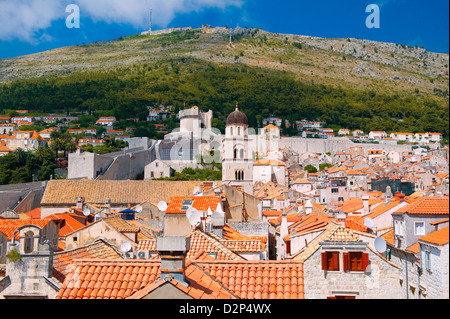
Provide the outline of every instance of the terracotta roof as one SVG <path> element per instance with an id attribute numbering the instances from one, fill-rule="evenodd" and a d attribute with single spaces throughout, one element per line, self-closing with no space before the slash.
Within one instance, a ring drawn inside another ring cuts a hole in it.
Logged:
<path id="1" fill-rule="evenodd" d="M 221 299 L 235 298 L 250 299 L 304 299 L 303 263 L 295 261 L 246 261 L 216 260 L 208 256 L 203 252 L 199 252 L 195 259 L 186 261 L 185 275 L 190 284 L 187 288 L 173 280 L 167 281 L 160 281 L 160 261 L 132 260 L 115 260 L 83 259 L 74 261 L 55 299 L 121 299 L 125 298 L 136 299 L 141 298 L 162 285 L 170 283 L 196 299 L 208 299 L 212 298 Z"/>
<path id="2" fill-rule="evenodd" d="M 434 221 L 435 222 L 430 222 L 430 225 L 437 225 L 442 223 L 449 222 L 449 218 L 445 218 L 445 219 Z"/>
<path id="3" fill-rule="evenodd" d="M 348 219 L 348 217 L 345 221 L 345 227 L 350 229 L 362 232 L 371 232 L 371 230 L 366 226 L 353 219 Z"/>
<path id="4" fill-rule="evenodd" d="M 149 239 L 145 240 L 142 240 L 138 242 L 138 245 L 136 249 L 137 251 L 141 250 L 145 250 L 153 252 L 156 252 L 156 240 L 154 239 Z"/>
<path id="5" fill-rule="evenodd" d="M 449 226 L 448 226 L 433 232 L 427 235 L 423 236 L 419 238 L 419 241 L 421 241 L 437 245 L 444 245 L 449 243 Z"/>
<path id="6" fill-rule="evenodd" d="M 394 213 L 402 214 L 406 213 L 409 214 L 432 215 L 449 215 L 449 198 L 443 197 L 422 197 L 417 199 L 408 205 L 399 209 Z"/>
<path id="7" fill-rule="evenodd" d="M 211 196 L 177 196 L 175 197 L 171 197 L 167 207 L 166 214 L 182 214 L 186 213 L 186 210 L 181 210 L 184 200 L 193 200 L 192 207 L 200 211 L 207 211 L 209 207 L 213 213 L 217 206 L 221 201 L 221 197 Z"/>
<path id="8" fill-rule="evenodd" d="M 128 297 L 157 280 L 160 275 L 160 262 L 156 261 L 111 259 L 104 260 L 100 259 L 83 259 L 74 261 L 55 299 L 123 299 Z"/>
<path id="9" fill-rule="evenodd" d="M 358 198 L 350 198 L 343 202 L 343 205 L 338 210 L 342 210 L 346 213 L 350 213 L 359 210 L 363 208 L 363 201 L 362 197 Z M 382 200 L 373 198 L 369 198 L 369 206 L 371 206 L 382 202 Z"/>
<path id="10" fill-rule="evenodd" d="M 137 241 L 152 239 L 153 239 L 151 236 L 143 231 L 138 227 L 132 225 L 126 221 L 119 217 L 109 217 L 107 218 L 103 218 L 99 221 L 103 221 L 113 228 L 119 232 L 133 232 L 137 233 Z"/>
<path id="11" fill-rule="evenodd" d="M 197 230 L 190 234 L 190 248 L 187 254 L 187 258 L 191 258 L 197 254 L 201 251 L 204 251 L 210 253 L 217 253 L 217 260 L 246 260 L 229 248 L 223 242 L 218 240 L 214 237 L 199 230 Z"/>
<path id="12" fill-rule="evenodd" d="M 60 237 L 64 237 L 73 232 L 82 228 L 86 226 L 86 218 L 83 216 L 78 215 L 75 213 L 67 212 L 63 212 L 65 213 L 59 213 L 47 216 L 51 219 L 57 223 L 60 220 L 64 220 L 64 221 L 60 227 L 59 234 Z"/>
<path id="13" fill-rule="evenodd" d="M 267 241 L 267 236 L 246 236 L 240 233 L 233 228 L 228 225 L 224 225 L 222 229 L 223 231 L 222 236 L 224 241 L 225 240 L 239 240 L 244 241 L 257 240 L 261 242 L 262 243 L 266 243 Z"/>
<path id="14" fill-rule="evenodd" d="M 216 261 L 205 260 L 196 262 L 196 264 L 240 298 L 245 299 L 304 299 L 304 287 L 303 266 L 302 262 L 290 261 L 223 261 L 225 260 Z"/>
<path id="15" fill-rule="evenodd" d="M 69 269 L 75 259 L 88 258 L 113 259 L 122 258 L 122 254 L 112 245 L 106 241 L 102 239 L 98 239 L 93 243 L 70 251 L 58 252 L 53 255 L 53 276 L 61 282 L 63 282 L 66 276 L 69 272 Z"/>
<path id="16" fill-rule="evenodd" d="M 40 219 L 41 217 L 41 208 L 39 207 L 37 208 L 36 208 L 32 210 L 25 213 L 25 215 L 26 215 L 31 218 L 34 219 Z"/>
<path id="17" fill-rule="evenodd" d="M 285 163 L 284 163 L 280 161 L 268 159 L 262 159 L 257 161 L 252 165 L 257 166 L 285 166 Z"/>
<path id="18" fill-rule="evenodd" d="M 1 146 L 0 146 L 0 152 L 15 152 L 11 149 L 7 147 Z"/>
<path id="19" fill-rule="evenodd" d="M 185 272 L 186 278 L 189 282 L 189 287 L 186 287 L 174 279 L 168 280 L 165 279 L 153 282 L 144 288 L 130 296 L 126 299 L 141 299 L 153 291 L 162 286 L 169 284 L 174 286 L 195 299 L 237 299 L 237 296 L 230 291 L 206 272 L 201 269 L 198 265 L 192 263 L 188 265 L 187 264 Z"/>
<path id="20" fill-rule="evenodd" d="M 35 225 L 44 228 L 48 223 L 52 221 L 49 217 L 44 219 L 0 219 L 0 232 L 4 233 L 7 237 L 8 240 L 11 240 L 14 232 L 15 231 L 21 227 L 27 225 Z M 18 233 L 16 233 L 16 235 L 15 239 L 18 240 L 19 238 Z"/>
<path id="21" fill-rule="evenodd" d="M 320 248 L 321 242 L 363 242 L 353 232 L 353 231 L 342 226 L 333 221 L 331 221 L 325 230 L 321 234 L 317 236 L 305 247 L 292 257 L 293 260 L 303 261 L 309 258 L 313 254 Z"/>
<path id="22" fill-rule="evenodd" d="M 381 204 L 374 208 L 371 213 L 363 217 L 365 218 L 369 217 L 369 218 L 373 219 L 394 208 L 400 204 L 401 202 L 402 201 L 393 200 L 386 204 Z M 360 222 L 361 222 L 361 220 L 357 221 Z"/>
<path id="23" fill-rule="evenodd" d="M 406 251 L 411 252 L 415 254 L 416 254 L 420 252 L 420 246 L 418 242 L 414 243 L 414 244 L 410 246 L 405 249 Z"/>
<path id="24" fill-rule="evenodd" d="M 393 229 L 380 236 L 382 238 L 386 241 L 389 245 L 394 246 L 395 242 L 394 241 L 394 231 Z"/>
<path id="25" fill-rule="evenodd" d="M 157 181 L 153 180 L 149 181 L 119 180 L 92 180 L 85 179 L 81 180 L 52 180 L 48 182 L 44 195 L 40 205 L 53 204 L 73 204 L 77 202 L 77 197 L 84 197 L 85 202 L 94 203 L 104 203 L 106 198 L 110 198 L 112 204 L 120 204 L 127 203 L 136 204 L 149 201 L 157 203 L 161 201 L 169 202 L 170 198 L 174 196 L 184 196 L 192 194 L 195 187 L 197 186 L 201 188 L 203 181 Z M 216 183 L 220 186 L 223 182 L 219 181 Z"/>

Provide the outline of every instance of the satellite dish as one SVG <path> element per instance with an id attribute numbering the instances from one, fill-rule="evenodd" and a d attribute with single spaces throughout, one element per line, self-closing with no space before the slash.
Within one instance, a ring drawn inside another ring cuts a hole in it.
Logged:
<path id="1" fill-rule="evenodd" d="M 213 188 L 216 188 L 217 187 L 217 183 L 215 182 L 213 182 Z"/>
<path id="2" fill-rule="evenodd" d="M 135 207 L 135 211 L 139 213 L 140 212 L 143 210 L 142 206 L 139 205 Z"/>
<path id="3" fill-rule="evenodd" d="M 201 218 L 199 214 L 195 213 L 193 214 L 189 217 L 189 221 L 190 223 L 193 227 L 197 227 L 201 222 Z"/>
<path id="4" fill-rule="evenodd" d="M 198 210 L 191 206 L 186 212 L 186 217 L 189 219 L 192 215 L 197 214 L 198 214 Z"/>
<path id="5" fill-rule="evenodd" d="M 88 208 L 85 208 L 83 211 L 83 215 L 87 217 L 88 216 L 89 216 L 91 212 L 90 211 Z"/>
<path id="6" fill-rule="evenodd" d="M 379 237 L 377 237 L 374 242 L 375 249 L 380 253 L 384 253 L 386 250 L 386 242 L 383 238 Z"/>
<path id="7" fill-rule="evenodd" d="M 371 229 L 374 227 L 374 223 L 372 219 L 368 217 L 366 219 L 365 217 L 364 224 L 364 225 Z"/>
<path id="8" fill-rule="evenodd" d="M 167 210 L 167 206 L 168 206 L 166 202 L 162 201 L 160 201 L 157 206 L 160 211 L 165 211 Z"/>
<path id="9" fill-rule="evenodd" d="M 200 190 L 198 186 L 197 185 L 194 189 L 193 193 L 194 191 L 194 195 L 195 194 L 199 193 Z"/>
<path id="10" fill-rule="evenodd" d="M 124 252 L 128 252 L 130 251 L 132 247 L 131 248 L 131 243 L 129 242 L 125 242 L 121 244 L 121 250 Z"/>

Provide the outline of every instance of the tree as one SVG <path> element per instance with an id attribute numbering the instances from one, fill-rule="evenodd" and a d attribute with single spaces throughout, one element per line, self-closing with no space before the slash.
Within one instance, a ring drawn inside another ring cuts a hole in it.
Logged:
<path id="1" fill-rule="evenodd" d="M 308 173 L 317 173 L 317 168 L 310 164 L 308 165 L 304 168 Z"/>

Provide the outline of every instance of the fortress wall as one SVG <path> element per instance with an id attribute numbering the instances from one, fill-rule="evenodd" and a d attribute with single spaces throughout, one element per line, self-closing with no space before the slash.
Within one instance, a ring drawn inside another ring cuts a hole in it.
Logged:
<path id="1" fill-rule="evenodd" d="M 327 139 L 306 138 L 296 137 L 282 137 L 279 142 L 280 148 L 289 147 L 299 153 L 313 152 L 320 153 L 325 153 L 330 152 L 332 156 L 336 153 L 343 150 L 347 151 L 352 147 L 362 147 L 364 151 L 364 155 L 367 155 L 369 149 L 370 150 L 383 149 L 388 151 L 398 151 L 403 152 L 412 150 L 412 146 L 407 144 L 401 145 L 378 144 L 368 143 L 354 143 L 347 138 L 343 137 L 334 137 Z"/>
<path id="2" fill-rule="evenodd" d="M 87 152 L 81 153 L 77 152 L 69 154 L 68 169 L 68 179 L 83 178 L 95 179 L 98 171 L 103 170 L 113 161 L 113 158 Z"/>

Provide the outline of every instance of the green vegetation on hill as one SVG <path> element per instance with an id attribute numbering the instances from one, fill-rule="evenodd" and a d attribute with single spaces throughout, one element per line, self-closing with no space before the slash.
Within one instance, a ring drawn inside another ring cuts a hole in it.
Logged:
<path id="1" fill-rule="evenodd" d="M 428 97 L 391 95 L 358 90 L 306 83 L 297 80 L 288 72 L 251 67 L 241 64 L 221 66 L 195 59 L 182 57 L 178 59 L 169 59 L 152 64 L 148 63 L 101 72 L 97 71 L 77 73 L 62 77 L 18 80 L 0 86 L 0 114 L 12 106 L 44 113 L 62 111 L 68 114 L 72 112 L 81 112 L 98 116 L 116 116 L 119 120 L 134 117 L 144 121 L 148 113 L 147 106 L 172 105 L 175 112 L 179 109 L 196 105 L 205 110 L 212 109 L 217 120 L 214 124 L 222 129 L 227 115 L 234 110 L 236 102 L 247 115 L 251 126 L 256 128 L 261 125 L 261 118 L 272 115 L 282 117 L 292 121 L 306 119 L 326 122 L 329 127 L 336 128 L 361 129 L 366 132 L 373 130 L 420 132 L 440 132 L 448 139 L 449 123 L 448 99 L 443 103 Z"/>

